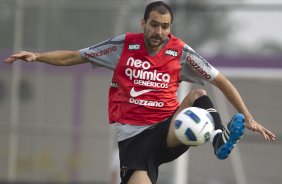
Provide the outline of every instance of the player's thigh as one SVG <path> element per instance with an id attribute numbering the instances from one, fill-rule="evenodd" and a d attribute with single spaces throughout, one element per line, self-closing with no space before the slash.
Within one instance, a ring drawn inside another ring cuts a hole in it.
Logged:
<path id="1" fill-rule="evenodd" d="M 129 179 L 127 184 L 152 184 L 152 183 L 147 173 L 147 171 L 143 171 L 137 170 L 135 171 L 134 171 L 130 178 L 131 179 Z"/>
<path id="2" fill-rule="evenodd" d="M 202 89 L 193 89 L 195 90 L 191 90 L 185 97 L 182 101 L 179 107 L 174 115 L 173 119 L 172 117 L 172 122 L 178 114 L 184 109 L 190 107 L 192 107 L 195 100 L 201 97 L 202 96 L 206 95 L 206 91 Z"/>
<path id="3" fill-rule="evenodd" d="M 168 147 L 173 147 L 177 146 L 181 144 L 179 140 L 177 139 L 175 134 L 174 131 L 175 122 L 174 120 L 177 115 L 184 109 L 192 106 L 195 100 L 204 95 L 206 95 L 206 91 L 202 89 L 196 89 L 194 90 L 193 90 L 184 98 L 179 107 L 175 113 L 171 121 L 168 133 L 167 139 L 167 143 Z"/>

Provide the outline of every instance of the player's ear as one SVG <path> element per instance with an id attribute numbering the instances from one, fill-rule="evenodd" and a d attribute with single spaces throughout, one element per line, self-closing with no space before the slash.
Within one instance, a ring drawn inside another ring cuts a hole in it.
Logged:
<path id="1" fill-rule="evenodd" d="M 145 26 L 145 20 L 143 19 L 141 19 L 141 23 L 140 24 L 142 29 L 144 30 Z"/>

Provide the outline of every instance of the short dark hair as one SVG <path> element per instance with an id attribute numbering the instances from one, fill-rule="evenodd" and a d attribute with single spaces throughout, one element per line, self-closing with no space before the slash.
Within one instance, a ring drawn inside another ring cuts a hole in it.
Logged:
<path id="1" fill-rule="evenodd" d="M 167 13 L 167 11 L 170 13 L 171 17 L 171 24 L 173 21 L 173 14 L 170 6 L 169 5 L 162 1 L 156 1 L 151 3 L 150 3 L 146 6 L 144 14 L 144 21 L 146 22 L 149 17 L 150 12 L 153 11 L 158 11 L 161 15 L 162 13 L 162 15 Z"/>

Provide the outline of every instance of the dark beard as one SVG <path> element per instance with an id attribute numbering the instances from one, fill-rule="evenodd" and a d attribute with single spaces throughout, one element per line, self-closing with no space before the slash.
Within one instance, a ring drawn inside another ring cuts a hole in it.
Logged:
<path id="1" fill-rule="evenodd" d="M 161 46 L 161 45 L 166 41 L 161 38 L 157 36 L 156 36 L 146 39 L 145 40 L 148 46 L 154 48 Z M 151 39 L 154 39 L 159 40 L 159 44 L 156 45 L 152 44 Z"/>

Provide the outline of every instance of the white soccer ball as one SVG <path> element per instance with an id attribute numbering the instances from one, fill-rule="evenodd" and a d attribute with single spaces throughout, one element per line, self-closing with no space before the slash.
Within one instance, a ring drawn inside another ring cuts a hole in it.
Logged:
<path id="1" fill-rule="evenodd" d="M 186 145 L 193 146 L 197 146 L 203 144 L 209 140 L 211 134 L 214 130 L 214 126 L 213 119 L 210 114 L 210 113 L 203 109 L 195 107 L 190 107 L 183 110 L 176 116 L 175 121 L 175 132 L 176 136 L 180 142 Z"/>

